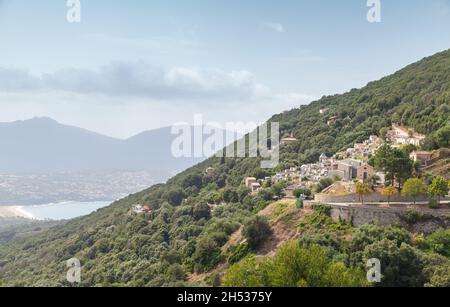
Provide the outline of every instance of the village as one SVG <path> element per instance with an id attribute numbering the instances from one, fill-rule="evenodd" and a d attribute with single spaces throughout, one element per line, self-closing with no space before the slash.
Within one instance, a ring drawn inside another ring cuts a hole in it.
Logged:
<path id="1" fill-rule="evenodd" d="M 393 125 L 384 138 L 374 135 L 361 143 L 357 143 L 352 147 L 339 152 L 329 157 L 325 154 L 321 155 L 316 163 L 305 164 L 298 167 L 293 167 L 264 178 L 245 177 L 242 184 L 249 189 L 251 195 L 256 195 L 265 189 L 277 184 L 283 184 L 283 198 L 290 199 L 300 199 L 316 203 L 343 204 L 349 205 L 362 202 L 357 190 L 358 185 L 370 185 L 370 190 L 365 193 L 366 198 L 373 203 L 380 203 L 387 202 L 391 199 L 403 203 L 413 202 L 411 198 L 402 196 L 398 191 L 387 197 L 383 190 L 386 186 L 386 174 L 382 171 L 377 171 L 370 163 L 370 159 L 375 156 L 380 148 L 386 144 L 393 148 L 401 149 L 405 146 L 410 146 L 415 149 L 411 151 L 409 158 L 418 167 L 426 167 L 434 161 L 443 158 L 443 155 L 450 156 L 450 151 L 446 150 L 436 153 L 418 150 L 426 136 L 404 127 Z M 129 212 L 136 215 L 143 215 L 150 219 L 152 212 L 151 206 L 143 204 L 135 204 Z M 281 139 L 280 146 L 285 146 L 298 141 L 292 134 Z M 214 168 L 208 167 L 203 174 L 208 177 L 214 174 Z M 211 209 L 227 204 L 223 202 L 208 204 Z M 278 199 L 278 196 L 274 196 L 274 200 Z M 424 197 L 418 199 L 425 201 Z M 298 191 L 303 191 L 299 195 Z"/>
<path id="2" fill-rule="evenodd" d="M 337 153 L 329 158 L 326 154 L 321 155 L 317 163 L 306 164 L 281 171 L 271 177 L 267 177 L 262 180 L 252 177 L 245 178 L 245 184 L 253 193 L 257 193 L 265 186 L 282 182 L 287 183 L 284 193 L 286 198 L 294 198 L 298 197 L 295 192 L 304 190 L 317 191 L 318 193 L 315 200 L 319 201 L 323 199 L 329 202 L 339 202 L 344 198 L 339 196 L 356 194 L 356 188 L 358 184 L 370 183 L 372 187 L 375 187 L 374 194 L 378 191 L 379 201 L 384 201 L 380 191 L 385 185 L 386 176 L 384 172 L 375 170 L 369 163 L 370 158 L 375 156 L 378 151 L 385 143 L 394 148 L 401 148 L 408 145 L 416 149 L 420 147 L 426 136 L 404 127 L 394 125 L 386 134 L 385 139 L 375 135 L 370 136 L 364 143 L 356 143 L 353 147 Z M 442 158 L 442 154 L 449 155 L 448 151 L 440 152 L 436 158 L 432 152 L 413 150 L 410 155 L 410 159 L 419 167 L 425 167 L 435 160 Z M 287 145 L 296 141 L 292 134 L 281 140 L 281 145 Z M 329 184 L 322 190 L 318 191 L 317 187 L 324 181 Z M 308 195 L 301 195 L 304 199 L 308 199 Z"/>

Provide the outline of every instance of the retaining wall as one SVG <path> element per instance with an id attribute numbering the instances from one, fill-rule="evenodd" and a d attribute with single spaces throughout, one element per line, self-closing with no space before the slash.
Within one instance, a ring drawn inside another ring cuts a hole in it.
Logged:
<path id="1" fill-rule="evenodd" d="M 450 209 L 440 209 L 436 210 L 428 209 L 416 209 L 417 211 L 422 213 L 423 217 L 418 220 L 416 224 L 408 224 L 403 217 L 409 210 L 405 204 L 405 208 L 383 208 L 376 206 L 365 206 L 351 205 L 347 206 L 331 204 L 331 216 L 333 221 L 337 222 L 341 221 L 350 222 L 356 227 L 366 224 L 374 223 L 387 226 L 390 225 L 398 224 L 407 228 L 414 232 L 421 233 L 430 233 L 440 228 L 446 229 L 450 227 Z"/>

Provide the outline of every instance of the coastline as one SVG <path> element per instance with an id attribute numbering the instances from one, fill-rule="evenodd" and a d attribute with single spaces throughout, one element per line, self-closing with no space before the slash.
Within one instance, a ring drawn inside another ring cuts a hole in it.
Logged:
<path id="1" fill-rule="evenodd" d="M 0 206 L 0 218 L 18 218 L 38 221 L 39 219 L 35 217 L 30 213 L 25 210 L 23 206 Z"/>
<path id="2" fill-rule="evenodd" d="M 0 219 L 23 219 L 31 221 L 52 221 L 67 220 L 83 216 L 88 215 L 102 208 L 109 206 L 113 201 L 75 202 L 77 201 L 64 201 L 59 203 L 52 203 L 40 205 L 22 206 L 18 205 L 12 206 L 0 206 Z"/>

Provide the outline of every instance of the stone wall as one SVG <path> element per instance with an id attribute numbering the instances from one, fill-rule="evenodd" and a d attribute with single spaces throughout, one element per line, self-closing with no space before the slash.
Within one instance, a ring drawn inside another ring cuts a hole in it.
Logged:
<path id="1" fill-rule="evenodd" d="M 336 194 L 315 194 L 315 202 L 330 203 L 359 203 L 361 202 L 359 194 L 334 195 Z M 378 192 L 375 192 L 370 195 L 364 197 L 364 203 L 374 203 L 387 202 L 388 198 L 382 195 Z M 414 199 L 402 196 L 400 193 L 396 195 L 391 197 L 390 202 L 414 203 Z M 428 201 L 427 197 L 416 198 L 416 202 Z"/>
<path id="2" fill-rule="evenodd" d="M 407 228 L 412 232 L 423 233 L 430 233 L 440 228 L 446 228 L 450 227 L 450 209 L 444 209 L 435 210 L 427 209 L 417 209 L 417 211 L 423 213 L 423 217 L 416 223 L 412 225 L 408 224 L 402 217 L 407 213 L 409 207 L 399 208 L 383 208 L 376 206 L 364 206 L 352 205 L 348 206 L 340 205 L 331 205 L 331 216 L 334 222 L 344 221 L 347 222 L 352 222 L 353 226 L 357 227 L 365 224 L 369 224 L 373 223 L 383 225 L 391 225 L 398 224 Z"/>

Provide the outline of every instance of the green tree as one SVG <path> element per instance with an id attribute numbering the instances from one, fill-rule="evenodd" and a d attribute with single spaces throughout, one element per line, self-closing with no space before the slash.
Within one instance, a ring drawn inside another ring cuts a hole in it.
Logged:
<path id="1" fill-rule="evenodd" d="M 284 190 L 286 186 L 286 182 L 283 181 L 276 184 L 272 185 L 271 190 L 274 195 L 279 197 L 283 197 L 284 195 Z"/>
<path id="2" fill-rule="evenodd" d="M 441 197 L 445 197 L 449 192 L 449 185 L 448 181 L 444 178 L 440 176 L 434 178 L 429 188 L 429 193 L 433 196 L 438 198 L 438 203 L 440 203 L 441 199 Z"/>
<path id="3" fill-rule="evenodd" d="M 374 188 L 380 180 L 381 179 L 380 176 L 376 175 L 373 175 L 371 176 L 364 182 L 370 185 L 371 189 L 375 189 Z"/>
<path id="4" fill-rule="evenodd" d="M 425 287 L 431 287 L 436 288 L 434 287 L 449 288 L 450 286 L 450 264 L 446 265 L 444 265 L 436 267 L 433 269 L 433 273 L 430 278 L 428 283 L 425 284 Z"/>
<path id="5" fill-rule="evenodd" d="M 203 181 L 202 176 L 201 176 L 197 174 L 189 174 L 182 180 L 181 185 L 184 189 L 186 189 L 190 187 L 194 187 L 198 189 L 201 189 L 203 184 Z"/>
<path id="6" fill-rule="evenodd" d="M 384 144 L 386 145 L 384 145 L 378 149 L 374 158 L 374 165 L 377 170 L 382 171 L 386 173 L 392 173 L 394 168 L 392 159 L 393 155 L 393 149 L 391 146 Z"/>
<path id="7" fill-rule="evenodd" d="M 236 190 L 239 202 L 243 202 L 243 201 L 247 195 L 248 196 L 251 192 L 252 191 L 248 188 L 244 186 L 241 186 Z"/>
<path id="8" fill-rule="evenodd" d="M 301 245 L 297 242 L 293 241 L 284 244 L 277 252 L 273 258 L 267 257 L 260 259 L 253 257 L 247 258 L 231 267 L 224 275 L 223 286 L 230 287 L 355 287 L 368 285 L 365 274 L 361 269 L 349 269 L 341 262 L 333 263 L 327 256 L 326 250 L 318 245 Z"/>
<path id="9" fill-rule="evenodd" d="M 203 219 L 210 219 L 211 217 L 211 210 L 209 206 L 207 204 L 203 203 L 199 203 L 195 205 L 193 209 L 193 214 L 194 218 L 198 220 Z"/>
<path id="10" fill-rule="evenodd" d="M 435 137 L 436 142 L 438 146 L 442 148 L 446 148 L 450 147 L 450 124 L 448 124 L 437 131 Z"/>
<path id="11" fill-rule="evenodd" d="M 312 194 L 311 190 L 306 188 L 302 188 L 300 189 L 296 189 L 293 194 L 296 198 L 300 198 L 302 195 L 308 197 L 310 197 Z"/>
<path id="12" fill-rule="evenodd" d="M 381 283 L 376 285 L 379 286 L 396 287 L 400 286 L 413 287 L 421 287 L 425 283 L 425 278 L 422 272 L 423 266 L 420 253 L 408 244 L 403 243 L 399 246 L 393 241 L 386 239 L 384 239 L 367 246 L 364 250 L 363 255 L 363 262 L 365 262 L 369 259 L 378 259 L 381 261 L 382 275 Z"/>
<path id="13" fill-rule="evenodd" d="M 261 244 L 265 242 L 272 234 L 272 230 L 266 218 L 260 216 L 256 216 L 248 221 L 244 226 L 243 231 L 243 235 L 247 240 L 249 247 L 253 250 L 255 250 L 261 246 Z"/>
<path id="14" fill-rule="evenodd" d="M 434 135 L 429 135 L 422 141 L 421 148 L 424 150 L 430 151 L 433 150 L 438 149 L 438 146 L 436 142 L 435 137 Z"/>
<path id="15" fill-rule="evenodd" d="M 417 147 L 415 145 L 409 144 L 407 145 L 405 145 L 401 147 L 401 149 L 405 154 L 409 156 L 411 153 L 417 150 Z"/>
<path id="16" fill-rule="evenodd" d="M 427 281 L 424 286 L 427 287 L 441 287 L 446 288 L 450 287 L 450 262 L 449 258 L 433 253 L 426 253 L 422 259 L 424 266 L 423 272 L 427 279 Z"/>
<path id="17" fill-rule="evenodd" d="M 170 190 L 169 190 L 166 195 L 166 198 L 170 205 L 174 206 L 178 206 L 181 205 L 182 201 L 183 201 L 184 195 L 183 191 L 179 188 L 175 188 Z"/>
<path id="18" fill-rule="evenodd" d="M 390 205 L 390 199 L 398 193 L 397 189 L 396 189 L 393 187 L 386 187 L 382 189 L 381 193 L 382 195 L 387 197 L 388 199 L 388 205 Z"/>
<path id="19" fill-rule="evenodd" d="M 416 203 L 416 199 L 421 196 L 426 195 L 427 190 L 422 180 L 417 178 L 411 178 L 406 181 L 403 188 L 403 194 L 406 196 L 412 197 L 414 200 L 414 206 Z"/>
<path id="20" fill-rule="evenodd" d="M 271 201 L 274 197 L 274 195 L 272 189 L 261 189 L 258 193 L 258 194 L 263 200 L 267 201 Z"/>
<path id="21" fill-rule="evenodd" d="M 403 243 L 411 244 L 411 235 L 406 229 L 395 226 L 390 226 L 386 227 L 378 225 L 370 224 L 366 224 L 358 228 L 354 231 L 352 239 L 350 243 L 350 248 L 353 254 L 359 251 L 363 251 L 367 246 L 379 241 L 386 239 L 395 243 L 399 247 Z"/>
<path id="22" fill-rule="evenodd" d="M 239 196 L 236 190 L 236 189 L 231 188 L 227 188 L 224 190 L 223 199 L 226 203 L 237 203 L 239 200 Z"/>
<path id="23" fill-rule="evenodd" d="M 366 274 L 362 270 L 358 268 L 347 268 L 344 263 L 340 262 L 336 262 L 329 265 L 328 269 L 324 275 L 323 281 L 321 286 L 326 287 L 365 287 L 369 286 L 367 280 Z"/>
<path id="24" fill-rule="evenodd" d="M 450 258 L 450 229 L 439 229 L 434 232 L 426 237 L 423 244 L 427 250 L 437 253 Z"/>
<path id="25" fill-rule="evenodd" d="M 361 201 L 361 204 L 364 205 L 364 202 L 365 196 L 371 195 L 373 192 L 371 188 L 368 185 L 359 183 L 356 186 L 356 192 L 359 196 Z"/>
<path id="26" fill-rule="evenodd" d="M 319 182 L 317 187 L 316 190 L 317 193 L 321 193 L 324 190 L 329 187 L 333 184 L 333 180 L 330 178 L 322 178 Z"/>
<path id="27" fill-rule="evenodd" d="M 179 264 L 172 264 L 167 270 L 166 275 L 165 273 L 166 281 L 169 282 L 173 282 L 181 280 L 184 280 L 186 275 L 181 265 Z"/>
<path id="28" fill-rule="evenodd" d="M 398 181 L 399 187 L 400 190 L 401 188 L 403 183 L 412 176 L 413 168 L 413 162 L 406 153 L 398 149 L 394 149 L 393 163 L 394 167 L 393 168 L 392 173 L 394 177 Z"/>
<path id="29" fill-rule="evenodd" d="M 270 283 L 268 273 L 270 269 L 270 259 L 268 258 L 259 259 L 255 257 L 247 257 L 241 261 L 231 266 L 226 272 L 223 278 L 222 286 L 227 287 L 261 287 L 268 286 Z"/>
<path id="30" fill-rule="evenodd" d="M 197 243 L 195 251 L 193 255 L 193 260 L 196 272 L 204 272 L 209 270 L 215 267 L 220 261 L 221 250 L 217 244 L 213 239 L 205 237 L 205 238 L 200 239 Z"/>
<path id="31" fill-rule="evenodd" d="M 305 246 L 300 246 L 298 242 L 293 241 L 287 243 L 278 251 L 273 260 L 273 266 L 270 272 L 270 277 L 272 286 L 279 287 L 292 287 L 305 286 L 316 287 L 321 285 L 324 277 L 324 273 L 330 262 L 322 248 L 317 245 Z"/>
<path id="32" fill-rule="evenodd" d="M 392 179 L 392 186 L 396 185 L 395 184 L 395 180 L 397 180 L 399 189 L 401 189 L 402 185 L 407 179 L 411 177 L 413 170 L 413 162 L 405 152 L 399 149 L 392 147 L 388 145 L 383 145 L 377 152 L 374 158 L 374 165 L 377 170 L 385 172 L 388 178 Z"/>

